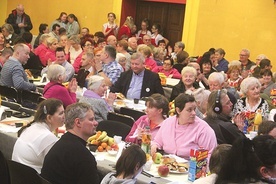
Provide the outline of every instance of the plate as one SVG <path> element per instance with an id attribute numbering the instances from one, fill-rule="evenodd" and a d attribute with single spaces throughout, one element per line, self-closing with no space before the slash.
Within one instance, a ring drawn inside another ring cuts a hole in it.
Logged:
<path id="1" fill-rule="evenodd" d="M 125 107 L 126 105 L 126 103 L 122 100 L 117 100 L 119 101 L 115 101 L 115 105 L 121 107 Z"/>
<path id="2" fill-rule="evenodd" d="M 169 173 L 178 174 L 187 174 L 188 172 L 189 171 L 181 172 L 177 171 L 169 170 Z"/>
<path id="3" fill-rule="evenodd" d="M 108 150 L 108 152 L 107 150 L 108 154 L 112 156 L 117 155 L 118 151 L 112 150 Z"/>

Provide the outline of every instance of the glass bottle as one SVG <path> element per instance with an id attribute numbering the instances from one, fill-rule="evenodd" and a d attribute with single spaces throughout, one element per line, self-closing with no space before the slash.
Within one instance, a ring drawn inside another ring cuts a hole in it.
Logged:
<path id="1" fill-rule="evenodd" d="M 142 134 L 142 138 L 141 149 L 146 153 L 150 154 L 151 138 L 150 127 L 148 126 L 146 126 L 145 129 Z"/>

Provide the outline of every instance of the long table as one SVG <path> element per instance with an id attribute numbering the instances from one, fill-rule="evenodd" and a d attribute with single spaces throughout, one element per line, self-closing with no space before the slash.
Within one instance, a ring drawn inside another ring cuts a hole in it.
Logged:
<path id="1" fill-rule="evenodd" d="M 0 123 L 0 149 L 3 153 L 6 159 L 11 159 L 14 145 L 17 139 L 17 131 L 21 128 L 15 128 L 15 126 L 4 124 L 2 120 Z M 153 164 L 150 171 L 146 171 L 156 177 L 149 177 L 142 174 L 140 174 L 137 178 L 137 183 L 142 184 L 151 183 L 149 182 L 160 184 L 170 183 L 173 184 L 187 184 L 191 183 L 187 181 L 187 174 L 171 174 L 170 173 L 168 177 L 162 178 L 158 177 L 157 168 L 158 165 L 154 164 Z M 116 159 L 114 156 L 110 156 L 107 152 L 96 152 L 95 159 L 96 157 L 97 163 L 97 167 L 100 173 L 104 175 L 105 175 L 110 172 L 114 171 L 113 166 L 115 165 Z M 7 122 L 10 119 L 6 119 Z"/>

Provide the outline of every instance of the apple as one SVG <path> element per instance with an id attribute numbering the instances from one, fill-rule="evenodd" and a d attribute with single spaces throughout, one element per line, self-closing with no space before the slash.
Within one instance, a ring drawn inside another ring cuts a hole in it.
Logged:
<path id="1" fill-rule="evenodd" d="M 152 158 L 154 163 L 156 164 L 160 164 L 161 162 L 162 154 L 158 152 L 154 154 Z"/>
<path id="2" fill-rule="evenodd" d="M 115 150 L 116 151 L 120 150 L 119 149 L 118 145 L 114 143 L 114 144 L 111 145 L 111 149 Z"/>
<path id="3" fill-rule="evenodd" d="M 168 175 L 169 171 L 169 170 L 168 166 L 164 165 L 162 165 L 158 167 L 158 172 L 159 176 L 164 177 L 166 177 Z"/>

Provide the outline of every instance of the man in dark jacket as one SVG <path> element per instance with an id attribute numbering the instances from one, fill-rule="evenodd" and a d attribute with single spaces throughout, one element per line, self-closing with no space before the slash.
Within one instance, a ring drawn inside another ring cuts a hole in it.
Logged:
<path id="1" fill-rule="evenodd" d="M 24 33 L 25 32 L 29 32 L 33 27 L 30 17 L 24 12 L 24 6 L 21 4 L 19 4 L 14 11 L 13 9 L 11 15 L 10 13 L 6 21 L 8 23 L 12 25 L 16 34 L 20 34 L 20 35 Z"/>

